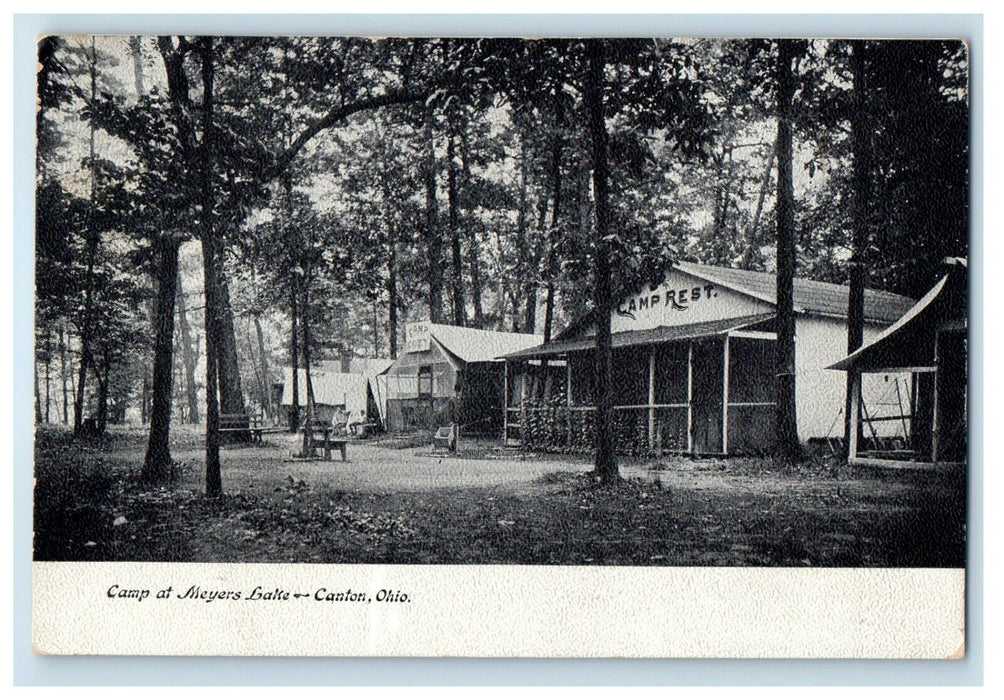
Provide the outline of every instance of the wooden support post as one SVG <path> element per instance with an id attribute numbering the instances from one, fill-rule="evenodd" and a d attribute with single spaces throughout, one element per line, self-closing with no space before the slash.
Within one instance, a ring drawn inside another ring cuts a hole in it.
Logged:
<path id="1" fill-rule="evenodd" d="M 566 440 L 568 452 L 571 452 L 572 444 L 572 384 L 571 355 L 566 353 Z"/>
<path id="2" fill-rule="evenodd" d="M 525 447 L 527 442 L 526 440 L 527 430 L 527 417 L 526 406 L 529 372 L 529 361 L 520 364 L 522 374 L 520 384 L 520 443 L 521 447 Z"/>
<path id="3" fill-rule="evenodd" d="M 849 425 L 851 429 L 848 435 L 848 461 L 853 460 L 857 457 L 858 445 L 858 436 L 860 432 L 860 416 L 861 374 L 853 371 L 851 375 L 852 383 L 851 387 Z"/>
<path id="4" fill-rule="evenodd" d="M 332 461 L 332 447 L 331 438 L 332 428 L 329 426 L 325 426 L 324 431 L 324 461 Z"/>
<path id="5" fill-rule="evenodd" d="M 938 389 L 940 373 L 939 368 L 939 334 L 936 330 L 935 334 L 934 353 L 934 360 L 935 370 L 933 374 L 932 429 L 931 447 L 932 453 L 932 464 L 938 465 L 938 459 L 939 437 L 940 433 L 938 403 L 939 405 L 939 394 Z"/>
<path id="6" fill-rule="evenodd" d="M 648 435 L 649 449 L 654 452 L 656 448 L 655 441 L 655 410 L 654 406 L 655 402 L 655 346 L 650 346 L 649 361 L 648 406 Z"/>
<path id="7" fill-rule="evenodd" d="M 915 372 L 911 372 L 911 378 L 910 395 L 909 399 L 910 405 L 910 428 L 908 436 L 909 443 L 908 443 L 910 451 L 916 451 L 918 442 L 917 439 L 918 424 L 917 420 L 918 414 L 918 380 L 920 375 Z"/>
<path id="8" fill-rule="evenodd" d="M 694 348 L 693 341 L 688 341 L 688 348 L 687 390 L 687 433 L 686 437 L 687 445 L 687 452 L 693 455 L 693 352 Z"/>
<path id="9" fill-rule="evenodd" d="M 729 381 L 730 347 L 729 336 L 725 334 L 723 346 L 723 392 L 722 415 L 722 453 L 728 455 L 728 415 L 729 393 Z"/>

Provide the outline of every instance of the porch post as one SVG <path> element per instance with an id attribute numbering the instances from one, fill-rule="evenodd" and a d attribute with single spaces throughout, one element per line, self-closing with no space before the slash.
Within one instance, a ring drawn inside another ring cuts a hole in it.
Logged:
<path id="1" fill-rule="evenodd" d="M 655 402 L 655 345 L 650 346 L 649 361 L 648 408 L 648 438 L 650 451 L 654 451 L 655 447 L 655 410 L 654 406 Z"/>
<path id="2" fill-rule="evenodd" d="M 937 466 L 938 462 L 939 434 L 940 434 L 938 408 L 939 401 L 938 394 L 939 377 L 940 373 L 939 368 L 939 333 L 935 330 L 934 355 L 933 391 L 932 422 L 932 463 Z"/>
<path id="3" fill-rule="evenodd" d="M 693 408 L 692 404 L 693 394 L 693 341 L 688 341 L 688 360 L 687 383 L 687 433 L 686 437 L 687 451 L 689 454 L 693 454 Z"/>
<path id="4" fill-rule="evenodd" d="M 729 385 L 730 343 L 729 336 L 726 334 L 724 338 L 723 357 L 723 393 L 722 416 L 722 450 L 724 454 L 728 455 L 728 419 Z"/>
<path id="5" fill-rule="evenodd" d="M 860 400 L 861 378 L 860 372 L 853 372 L 851 376 L 852 381 L 849 405 L 849 414 L 848 421 L 851 428 L 848 435 L 848 461 L 856 459 L 858 447 L 858 439 L 860 423 Z"/>
<path id="6" fill-rule="evenodd" d="M 504 418 L 503 425 L 503 446 L 507 446 L 509 437 L 508 432 L 508 420 L 509 398 L 509 383 L 508 379 L 509 371 L 509 364 L 507 358 L 504 362 L 504 395 L 503 414 Z"/>
<path id="7" fill-rule="evenodd" d="M 520 445 L 525 448 L 527 444 L 526 438 L 527 432 L 527 409 L 526 404 L 529 375 L 529 359 L 520 364 L 522 375 L 520 383 Z"/>
<path id="8" fill-rule="evenodd" d="M 571 358 L 571 354 L 566 354 L 566 448 L 571 453 L 572 441 L 572 383 Z"/>

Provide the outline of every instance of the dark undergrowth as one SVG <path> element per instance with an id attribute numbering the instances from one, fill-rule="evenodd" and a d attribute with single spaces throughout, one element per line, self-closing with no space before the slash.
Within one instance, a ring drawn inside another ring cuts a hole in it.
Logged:
<path id="1" fill-rule="evenodd" d="M 44 560 L 103 561 L 403 563 L 440 564 L 588 564 L 623 565 L 956 567 L 965 565 L 965 475 L 936 472 L 852 472 L 826 465 L 791 468 L 765 460 L 664 460 L 649 464 L 644 476 L 606 487 L 584 472 L 554 471 L 518 489 L 499 486 L 368 493 L 334 489 L 321 480 L 311 483 L 292 477 L 210 499 L 196 489 L 198 465 L 178 465 L 176 482 L 153 487 L 138 480 L 139 464 L 112 458 L 117 450 L 136 447 L 141 437 L 118 436 L 102 441 L 79 441 L 64 431 L 40 431 L 36 442 L 35 559 Z M 255 451 L 239 451 L 251 462 Z"/>

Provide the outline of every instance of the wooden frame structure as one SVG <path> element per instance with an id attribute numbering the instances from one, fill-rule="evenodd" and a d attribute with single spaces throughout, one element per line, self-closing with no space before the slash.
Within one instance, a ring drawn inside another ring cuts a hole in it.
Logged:
<path id="1" fill-rule="evenodd" d="M 850 412 L 852 429 L 847 437 L 849 464 L 861 466 L 899 467 L 953 467 L 966 463 L 967 382 L 967 262 L 961 258 L 946 259 L 948 273 L 898 321 L 876 338 L 828 368 L 849 372 L 851 388 Z M 864 449 L 861 438 L 863 424 L 875 421 L 867 412 L 861 399 L 862 375 L 889 372 L 909 373 L 912 378 L 909 413 L 890 419 L 902 419 L 909 428 L 909 449 L 905 455 L 890 455 L 880 450 Z"/>

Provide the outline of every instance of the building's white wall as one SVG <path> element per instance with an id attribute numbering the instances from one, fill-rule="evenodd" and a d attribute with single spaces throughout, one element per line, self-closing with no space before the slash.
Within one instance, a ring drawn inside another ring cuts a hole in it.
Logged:
<path id="1" fill-rule="evenodd" d="M 846 372 L 825 369 L 846 356 L 847 328 L 845 320 L 805 316 L 798 316 L 796 323 L 796 385 L 797 419 L 800 438 L 804 441 L 814 437 L 839 437 L 843 435 L 842 410 L 845 402 Z M 899 377 L 901 390 L 908 390 L 908 374 L 890 374 L 886 375 L 863 375 L 861 396 L 874 415 L 898 414 L 898 408 L 887 406 L 880 409 L 877 405 L 881 397 L 886 393 L 886 400 L 895 400 L 894 379 Z M 875 426 L 878 434 L 889 435 L 902 431 L 900 422 L 885 422 Z M 868 342 L 883 330 L 885 326 L 866 324 L 864 330 L 864 342 Z"/>

